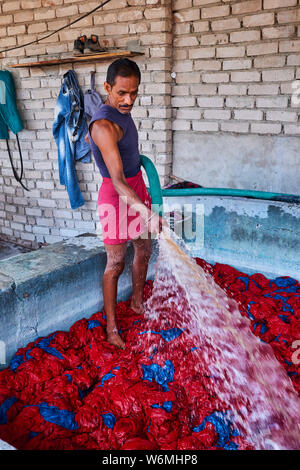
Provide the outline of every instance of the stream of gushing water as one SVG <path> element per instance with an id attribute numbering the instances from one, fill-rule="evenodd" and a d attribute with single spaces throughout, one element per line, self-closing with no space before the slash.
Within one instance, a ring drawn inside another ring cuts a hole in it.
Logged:
<path id="1" fill-rule="evenodd" d="M 198 366 L 211 377 L 212 389 L 233 413 L 235 424 L 241 433 L 256 450 L 271 449 L 300 449 L 300 400 L 286 372 L 276 358 L 270 345 L 263 342 L 251 332 L 249 319 L 241 315 L 237 303 L 232 299 L 215 283 L 214 279 L 201 268 L 190 255 L 186 244 L 170 230 L 165 229 L 159 240 L 159 254 L 155 269 L 155 277 L 152 294 L 146 304 L 146 313 L 150 316 L 159 317 L 162 324 L 167 321 L 168 315 L 176 316 L 179 322 L 176 326 L 188 332 L 198 346 Z"/>

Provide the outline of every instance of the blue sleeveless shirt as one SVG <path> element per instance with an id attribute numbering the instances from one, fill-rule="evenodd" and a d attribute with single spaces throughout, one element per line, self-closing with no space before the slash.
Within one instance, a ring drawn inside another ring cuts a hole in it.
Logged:
<path id="1" fill-rule="evenodd" d="M 141 167 L 140 155 L 138 145 L 138 133 L 134 122 L 130 113 L 126 114 L 122 114 L 116 109 L 103 103 L 93 115 L 89 125 L 89 128 L 94 121 L 102 119 L 105 119 L 115 123 L 120 126 L 123 131 L 123 138 L 118 142 L 118 146 L 123 165 L 124 174 L 126 178 L 135 176 L 139 171 Z M 89 138 L 92 151 L 97 165 L 102 176 L 105 177 L 110 178 L 110 176 L 101 153 L 98 147 L 94 142 L 89 131 Z"/>

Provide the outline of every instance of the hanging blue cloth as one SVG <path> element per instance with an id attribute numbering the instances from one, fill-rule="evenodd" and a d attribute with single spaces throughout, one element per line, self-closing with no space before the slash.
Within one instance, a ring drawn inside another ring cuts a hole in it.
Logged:
<path id="1" fill-rule="evenodd" d="M 88 130 L 86 118 L 84 111 L 84 101 L 83 94 L 79 86 L 76 75 L 71 69 L 64 76 L 62 86 L 56 104 L 55 113 L 55 117 L 52 130 L 57 146 L 60 184 L 65 185 L 70 199 L 71 208 L 75 209 L 85 204 L 85 201 L 81 193 L 76 173 L 75 166 L 76 161 L 91 162 L 90 145 L 85 140 Z"/>

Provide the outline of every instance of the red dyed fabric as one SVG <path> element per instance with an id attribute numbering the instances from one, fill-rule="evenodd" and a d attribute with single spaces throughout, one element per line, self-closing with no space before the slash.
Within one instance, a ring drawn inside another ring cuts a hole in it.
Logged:
<path id="1" fill-rule="evenodd" d="M 168 331 L 162 332 L 159 319 L 147 319 L 129 309 L 129 300 L 117 304 L 117 322 L 127 346 L 125 350 L 118 350 L 106 341 L 105 328 L 106 324 L 104 312 L 96 312 L 91 318 L 78 321 L 66 332 L 57 331 L 46 338 L 40 338 L 17 351 L 9 367 L 0 372 L 0 438 L 19 449 L 93 449 L 152 450 L 251 449 L 250 445 L 237 433 L 229 419 L 224 405 L 211 390 L 210 380 L 195 367 L 195 350 L 197 346 L 184 331 L 178 331 L 175 314 L 170 316 Z M 285 368 L 298 392 L 300 391 L 299 367 L 295 362 L 295 341 L 300 338 L 300 285 L 293 279 L 286 277 L 269 280 L 259 273 L 249 276 L 226 265 L 217 264 L 213 266 L 200 259 L 195 259 L 228 294 L 238 302 L 241 314 L 251 318 L 251 331 L 272 346 L 277 358 Z M 145 300 L 150 296 L 153 282 L 147 281 L 144 291 Z"/>

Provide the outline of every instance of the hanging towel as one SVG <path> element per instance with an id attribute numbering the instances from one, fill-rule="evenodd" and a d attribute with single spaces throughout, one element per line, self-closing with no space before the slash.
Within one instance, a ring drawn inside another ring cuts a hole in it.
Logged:
<path id="1" fill-rule="evenodd" d="M 25 190 L 29 191 L 27 187 L 22 183 L 23 173 L 23 160 L 18 134 L 24 127 L 17 108 L 16 99 L 16 93 L 15 86 L 12 74 L 6 70 L 1 70 L 0 73 L 0 139 L 5 139 L 8 153 L 13 173 L 15 178 Z M 9 129 L 15 134 L 20 157 L 20 175 L 14 165 L 10 148 L 8 143 L 9 137 Z"/>
<path id="2" fill-rule="evenodd" d="M 65 185 L 67 190 L 72 210 L 85 204 L 79 185 L 75 167 L 75 163 L 79 160 L 86 163 L 91 162 L 90 150 L 90 146 L 84 139 L 88 131 L 85 112 L 84 111 L 84 101 L 83 94 L 78 83 L 76 75 L 71 69 L 63 77 L 63 83 L 56 103 L 54 123 L 53 124 L 53 133 L 58 149 L 58 159 L 60 184 Z"/>
<path id="3" fill-rule="evenodd" d="M 17 108 L 16 101 L 16 93 L 15 86 L 12 74 L 6 70 L 1 70 L 0 73 L 0 139 L 9 139 L 9 129 L 15 134 L 21 131 L 24 127 Z"/>

